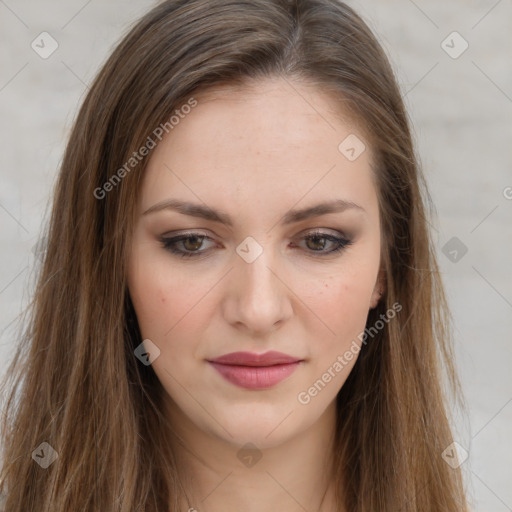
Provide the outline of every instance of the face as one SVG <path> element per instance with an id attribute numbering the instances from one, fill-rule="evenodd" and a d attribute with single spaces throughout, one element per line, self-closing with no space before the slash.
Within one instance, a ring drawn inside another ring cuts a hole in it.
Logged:
<path id="1" fill-rule="evenodd" d="M 335 99 L 312 86 L 270 78 L 253 88 L 222 88 L 195 95 L 198 103 L 153 150 L 143 181 L 129 263 L 129 289 L 146 349 L 157 355 L 151 365 L 167 393 L 171 422 L 239 446 L 251 441 L 261 448 L 274 446 L 311 428 L 335 408 L 335 397 L 355 363 L 369 309 L 375 306 L 379 298 L 380 232 L 378 203 L 370 166 L 371 147 L 360 152 L 363 135 L 334 109 Z M 355 354 L 350 361 L 342 355 L 349 351 Z M 312 209 L 324 203 L 335 207 Z"/>

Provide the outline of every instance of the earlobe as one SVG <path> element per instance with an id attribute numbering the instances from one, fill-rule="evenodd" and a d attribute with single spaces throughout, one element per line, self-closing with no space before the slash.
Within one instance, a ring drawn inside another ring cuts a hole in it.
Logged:
<path id="1" fill-rule="evenodd" d="M 383 293 L 376 289 L 373 293 L 371 299 L 370 305 L 370 309 L 374 309 L 378 304 Z"/>
<path id="2" fill-rule="evenodd" d="M 371 298 L 370 309 L 374 309 L 377 306 L 385 292 L 386 288 L 385 271 L 381 269 L 378 276 Z"/>

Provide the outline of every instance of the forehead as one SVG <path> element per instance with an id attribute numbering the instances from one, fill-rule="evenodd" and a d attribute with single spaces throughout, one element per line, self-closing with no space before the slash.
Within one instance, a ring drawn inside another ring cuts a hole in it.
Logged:
<path id="1" fill-rule="evenodd" d="M 158 201 L 178 190 L 191 198 L 216 197 L 220 202 L 235 195 L 242 199 L 268 204 L 280 194 L 280 201 L 290 207 L 306 194 L 320 199 L 344 197 L 355 202 L 370 202 L 374 195 L 371 164 L 372 160 L 371 150 L 365 138 L 348 116 L 344 116 L 336 97 L 311 85 L 282 79 L 267 79 L 241 86 L 226 86 L 205 90 L 193 95 L 198 104 L 186 115 L 180 116 L 180 120 L 152 152 L 143 185 L 143 203 L 148 207 L 148 201 Z M 354 137 L 367 148 L 352 162 L 340 149 L 340 143 Z"/>
<path id="2" fill-rule="evenodd" d="M 195 110 L 195 116 L 190 116 L 198 132 L 215 137 L 215 141 L 224 140 L 223 134 L 229 135 L 238 142 L 237 149 L 241 149 L 239 144 L 246 141 L 248 150 L 258 142 L 261 149 L 274 147 L 277 153 L 291 149 L 310 151 L 315 149 L 306 145 L 315 139 L 317 143 L 324 140 L 323 149 L 329 146 L 331 150 L 337 150 L 339 136 L 344 133 L 356 133 L 362 138 L 366 138 L 360 131 L 353 115 L 349 115 L 349 110 L 343 107 L 344 99 L 333 93 L 307 82 L 275 77 L 249 81 L 241 85 L 227 84 L 200 91 L 195 95 L 200 108 Z M 181 129 L 183 138 L 190 134 Z M 211 120 L 215 120 L 214 126 L 207 126 Z M 200 110 L 201 120 L 196 113 Z M 191 122 L 184 123 L 190 126 Z"/>

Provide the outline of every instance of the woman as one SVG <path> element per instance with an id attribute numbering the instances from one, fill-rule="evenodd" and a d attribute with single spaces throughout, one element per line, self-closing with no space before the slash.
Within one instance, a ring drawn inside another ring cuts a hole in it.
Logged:
<path id="1" fill-rule="evenodd" d="M 447 308 L 426 218 L 428 193 L 414 153 L 408 121 L 396 81 L 385 54 L 367 26 L 348 6 L 335 0 L 167 1 L 145 15 L 119 44 L 92 85 L 75 122 L 60 171 L 47 238 L 47 247 L 24 341 L 25 352 L 13 362 L 9 375 L 14 379 L 3 428 L 2 491 L 5 511 L 136 510 L 439 511 L 467 511 L 460 470 L 442 458 L 452 441 L 439 368 L 445 367 L 453 390 L 458 390 L 452 363 Z"/>

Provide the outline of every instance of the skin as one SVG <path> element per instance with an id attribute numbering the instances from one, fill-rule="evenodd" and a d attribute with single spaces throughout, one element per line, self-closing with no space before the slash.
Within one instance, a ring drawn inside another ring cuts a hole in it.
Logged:
<path id="1" fill-rule="evenodd" d="M 369 310 L 377 305 L 383 286 L 380 269 L 381 239 L 378 202 L 371 169 L 372 155 L 370 146 L 354 161 L 349 161 L 337 148 L 350 133 L 365 138 L 341 113 L 333 97 L 311 85 L 274 78 L 262 80 L 254 87 L 218 88 L 194 95 L 199 104 L 152 151 L 142 186 L 128 269 L 129 288 L 143 338 L 152 340 L 161 353 L 151 364 L 166 392 L 166 415 L 189 449 L 175 447 L 190 499 L 182 508 L 212 511 L 317 511 L 327 488 L 322 510 L 334 510 L 334 498 L 329 463 L 336 417 L 335 398 L 357 359 L 356 355 L 307 405 L 298 402 L 298 394 L 308 390 L 349 347 L 364 329 Z M 229 383 L 205 360 L 235 351 L 262 352 L 277 350 L 304 360 L 291 376 L 268 390 L 248 390 Z M 172 198 L 198 203 L 231 215 L 234 226 L 181 214 L 168 208 L 143 214 L 156 204 Z M 281 221 L 288 210 L 305 208 L 334 198 L 348 200 L 362 207 L 319 216 L 284 226 Z M 197 257 L 181 258 L 165 248 L 160 238 L 175 236 L 189 229 L 211 238 L 175 243 L 182 250 L 203 252 Z M 328 254 L 337 244 L 326 239 L 308 240 L 304 236 L 316 230 L 351 239 L 353 243 L 338 252 Z M 250 235 L 264 251 L 249 264 L 235 250 Z M 236 455 L 250 441 L 262 457 L 253 467 L 246 467 Z"/>

